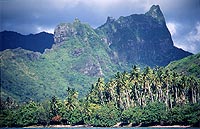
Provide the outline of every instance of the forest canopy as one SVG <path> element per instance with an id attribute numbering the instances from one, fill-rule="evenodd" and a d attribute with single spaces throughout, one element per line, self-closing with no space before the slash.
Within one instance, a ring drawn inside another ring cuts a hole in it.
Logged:
<path id="1" fill-rule="evenodd" d="M 83 98 L 79 98 L 76 90 L 72 88 L 67 88 L 65 100 L 60 99 L 55 96 L 39 103 L 32 101 L 26 103 L 18 104 L 9 98 L 4 102 L 1 103 L 0 123 L 1 127 L 20 127 L 32 125 L 45 125 L 43 126 L 58 124 L 80 125 L 85 125 L 99 127 L 110 127 L 115 125 L 120 122 L 124 125 L 135 126 L 139 125 L 143 126 L 158 125 L 171 125 L 175 124 L 186 125 L 199 126 L 200 116 L 200 79 L 193 76 L 186 76 L 169 70 L 169 69 L 157 67 L 153 69 L 147 67 L 142 70 L 135 65 L 130 72 L 118 72 L 105 83 L 104 78 L 99 78 L 96 83 L 92 85 L 87 95 Z"/>

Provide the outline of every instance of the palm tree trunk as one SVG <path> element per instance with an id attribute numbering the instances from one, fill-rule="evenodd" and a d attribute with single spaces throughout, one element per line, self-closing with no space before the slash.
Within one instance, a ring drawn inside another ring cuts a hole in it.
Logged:
<path id="1" fill-rule="evenodd" d="M 169 92 L 168 85 L 167 83 L 166 92 L 166 97 L 165 104 L 166 102 L 166 107 L 169 107 L 168 101 L 169 99 Z"/>
<path id="2" fill-rule="evenodd" d="M 128 93 L 128 90 L 126 88 L 126 104 L 128 105 L 126 105 L 128 109 L 130 106 L 130 98 L 129 100 L 130 97 Z"/>

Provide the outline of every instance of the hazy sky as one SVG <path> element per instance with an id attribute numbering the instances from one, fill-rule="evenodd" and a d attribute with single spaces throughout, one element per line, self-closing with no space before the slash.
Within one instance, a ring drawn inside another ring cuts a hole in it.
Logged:
<path id="1" fill-rule="evenodd" d="M 137 13 L 138 14 L 142 14 L 148 11 L 150 7 L 154 4 L 159 5 L 165 17 L 166 22 L 169 29 L 172 35 L 175 46 L 191 52 L 196 53 L 200 52 L 200 0 L 0 0 L 1 22 L 1 31 L 6 30 L 10 30 L 19 32 L 23 34 L 36 33 L 43 31 L 53 33 L 55 26 L 60 23 L 67 22 L 72 22 L 77 16 L 82 22 L 90 24 L 94 28 L 95 28 L 105 23 L 107 16 L 111 16 L 117 19 L 121 16 L 126 16 Z"/>

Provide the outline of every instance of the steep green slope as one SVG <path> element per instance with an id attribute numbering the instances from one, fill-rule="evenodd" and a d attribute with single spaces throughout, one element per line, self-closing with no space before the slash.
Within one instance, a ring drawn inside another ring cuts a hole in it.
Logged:
<path id="1" fill-rule="evenodd" d="M 187 57 L 177 61 L 172 62 L 166 67 L 177 72 L 182 73 L 188 75 L 192 75 L 197 77 L 200 78 L 200 53 L 190 56 Z"/>
<path id="2" fill-rule="evenodd" d="M 68 39 L 58 44 L 54 44 L 52 48 L 45 50 L 45 54 L 36 53 L 19 48 L 11 50 L 7 50 L 0 53 L 1 57 L 1 78 L 2 92 L 4 99 L 8 96 L 12 96 L 16 99 L 22 101 L 31 99 L 40 100 L 51 97 L 54 95 L 58 96 L 62 98 L 65 96 L 65 92 L 67 87 L 73 87 L 78 90 L 82 97 L 88 90 L 91 85 L 98 77 L 107 76 L 111 75 L 116 72 L 118 68 L 116 64 L 112 62 L 109 56 L 109 50 L 105 43 L 101 39 L 89 25 L 83 24 L 79 22 L 75 21 L 71 26 L 69 29 L 77 30 L 80 28 L 84 30 L 82 34 L 69 37 Z"/>

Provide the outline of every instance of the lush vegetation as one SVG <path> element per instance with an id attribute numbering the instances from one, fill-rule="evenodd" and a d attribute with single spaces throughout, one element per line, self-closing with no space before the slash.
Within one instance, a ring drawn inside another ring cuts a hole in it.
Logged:
<path id="1" fill-rule="evenodd" d="M 103 76 L 107 77 L 115 73 L 119 69 L 117 64 L 113 63 L 110 58 L 109 55 L 108 45 L 102 41 L 100 36 L 96 34 L 93 28 L 88 25 L 79 23 L 80 22 L 75 22 L 71 24 L 71 28 L 76 31 L 81 33 L 80 35 L 74 36 L 69 37 L 67 41 L 63 41 L 62 43 L 54 44 L 51 49 L 46 49 L 44 53 L 42 54 L 18 48 L 19 49 L 13 49 L 7 50 L 0 52 L 1 61 L 0 66 L 1 76 L 2 96 L 4 100 L 10 96 L 14 99 L 18 101 L 29 101 L 32 99 L 35 101 L 45 100 L 45 98 L 50 98 L 53 94 L 60 98 L 64 98 L 64 92 L 67 86 L 78 90 L 81 97 L 85 95 L 89 89 L 90 85 L 94 83 L 99 76 Z"/>
<path id="2" fill-rule="evenodd" d="M 179 73 L 182 73 L 186 75 L 192 75 L 197 77 L 200 78 L 200 53 L 194 55 L 192 55 L 177 61 L 172 62 L 166 67 L 168 68 L 175 71 Z"/>
<path id="3" fill-rule="evenodd" d="M 108 127 L 113 126 L 120 121 L 122 124 L 134 126 L 139 125 L 146 126 L 159 124 L 163 125 L 167 124 L 168 125 L 177 124 L 198 126 L 200 119 L 200 79 L 190 76 L 185 76 L 163 68 L 159 68 L 151 69 L 149 66 L 142 70 L 135 66 L 134 66 L 130 72 L 118 73 L 106 83 L 103 78 L 99 78 L 95 84 L 91 86 L 90 90 L 83 100 L 78 98 L 78 93 L 75 89 L 67 88 L 65 99 L 60 99 L 54 96 L 49 100 L 40 103 L 32 101 L 19 105 L 16 104 L 12 99 L 8 98 L 1 106 L 0 125 L 4 127 L 7 126 L 24 126 L 40 124 L 38 125 L 66 124 L 75 125 L 80 124 Z"/>
<path id="4" fill-rule="evenodd" d="M 56 40 L 51 49 L 46 49 L 43 54 L 36 52 L 30 51 L 19 48 L 15 49 L 10 49 L 0 52 L 0 70 L 1 76 L 0 80 L 1 90 L 1 103 L 0 124 L 2 127 L 9 126 L 13 127 L 40 124 L 38 125 L 68 124 L 73 125 L 82 124 L 94 126 L 112 126 L 120 122 L 124 125 L 140 125 L 145 126 L 159 124 L 178 124 L 197 125 L 200 120 L 200 99 L 200 88 L 199 73 L 199 55 L 189 57 L 180 61 L 184 63 L 175 62 L 171 64 L 166 68 L 157 68 L 152 69 L 148 67 L 141 69 L 134 66 L 130 72 L 119 72 L 112 76 L 115 72 L 129 69 L 132 64 L 139 64 L 143 66 L 150 66 L 155 67 L 156 65 L 163 66 L 167 65 L 170 61 L 179 59 L 187 56 L 191 54 L 173 46 L 170 34 L 165 24 L 163 15 L 158 6 L 153 6 L 148 13 L 139 15 L 133 15 L 125 17 L 120 17 L 117 21 L 109 17 L 105 24 L 95 29 L 86 24 L 82 24 L 77 18 L 73 23 L 65 23 L 61 24 L 56 27 L 54 37 Z M 188 74 L 179 69 L 187 69 Z M 190 68 L 191 60 L 194 61 Z M 155 17 L 151 15 L 155 13 Z M 182 72 L 184 74 L 177 74 Z M 158 10 L 155 12 L 151 11 Z"/>
<path id="5" fill-rule="evenodd" d="M 73 23 L 64 23 L 60 24 L 56 27 L 54 36 L 55 42 L 51 48 L 52 49 L 45 49 L 39 44 L 51 45 L 51 41 L 46 42 L 49 37 L 52 41 L 52 36 L 41 32 L 39 35 L 30 35 L 26 38 L 16 33 L 12 33 L 3 35 L 3 43 L 7 44 L 11 43 L 20 45 L 24 48 L 31 50 L 39 51 L 44 53 L 39 53 L 18 48 L 16 49 L 8 49 L 0 52 L 0 67 L 1 79 L 0 77 L 2 99 L 5 100 L 8 96 L 18 101 L 29 101 L 33 99 L 35 101 L 42 101 L 54 95 L 64 99 L 65 96 L 63 91 L 68 87 L 74 88 L 79 92 L 79 96 L 83 97 L 88 91 L 91 85 L 100 77 L 108 78 L 118 71 L 130 69 L 132 64 L 138 64 L 144 66 L 148 65 L 153 67 L 157 66 L 164 66 L 172 61 L 180 59 L 192 54 L 175 47 L 174 46 L 169 32 L 165 24 L 163 16 L 159 6 L 154 6 L 145 14 L 136 15 L 138 14 L 123 17 L 123 16 L 116 20 L 109 18 L 105 24 L 95 29 L 86 24 L 81 23 L 77 18 Z M 15 48 L 16 46 L 9 48 Z"/>

